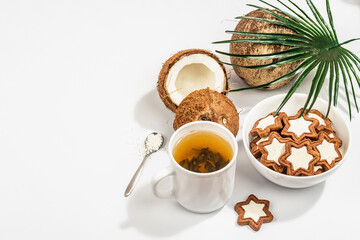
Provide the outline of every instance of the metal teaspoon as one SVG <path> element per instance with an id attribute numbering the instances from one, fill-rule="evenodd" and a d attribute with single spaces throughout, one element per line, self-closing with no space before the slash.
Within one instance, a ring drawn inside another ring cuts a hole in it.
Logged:
<path id="1" fill-rule="evenodd" d="M 161 148 L 164 142 L 164 139 L 162 135 L 158 133 L 155 132 L 148 135 L 145 140 L 145 155 L 143 160 L 130 181 L 125 191 L 124 196 L 127 197 L 130 195 L 134 188 L 139 178 L 140 174 L 141 173 L 145 162 L 148 156 L 157 151 Z M 157 138 L 158 142 L 153 142 L 151 145 L 151 140 L 155 140 L 153 139 Z"/>

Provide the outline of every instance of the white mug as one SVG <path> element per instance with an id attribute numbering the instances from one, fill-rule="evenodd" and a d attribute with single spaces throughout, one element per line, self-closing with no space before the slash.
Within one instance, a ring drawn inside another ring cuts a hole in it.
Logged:
<path id="1" fill-rule="evenodd" d="M 169 142 L 168 153 L 170 157 L 170 166 L 162 170 L 155 175 L 152 180 L 152 188 L 155 195 L 160 198 L 174 198 L 185 208 L 193 212 L 202 213 L 206 213 L 214 211 L 222 207 L 230 198 L 232 194 L 235 180 L 236 160 L 238 152 L 238 144 L 233 134 L 228 129 L 221 125 L 210 121 L 196 121 L 184 125 L 175 131 L 171 137 Z M 233 156 L 230 162 L 223 168 L 213 172 L 207 173 L 199 173 L 190 171 L 184 168 L 177 163 L 173 156 L 173 150 L 178 141 L 187 135 L 195 131 L 211 131 L 228 142 L 231 147 L 233 152 Z M 160 181 L 171 176 L 172 182 L 169 190 L 159 190 L 158 185 Z"/>

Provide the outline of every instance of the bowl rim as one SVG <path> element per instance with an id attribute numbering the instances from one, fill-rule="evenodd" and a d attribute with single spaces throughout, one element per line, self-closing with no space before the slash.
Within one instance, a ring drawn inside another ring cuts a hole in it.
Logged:
<path id="1" fill-rule="evenodd" d="M 315 175 L 307 176 L 296 176 L 280 173 L 269 168 L 263 165 L 259 160 L 254 157 L 250 151 L 249 144 L 246 144 L 245 140 L 249 132 L 246 132 L 244 128 L 248 124 L 245 124 L 249 121 L 249 117 L 253 113 L 254 109 L 264 103 L 264 102 L 278 98 L 285 97 L 287 93 L 281 93 L 283 94 L 278 94 L 264 99 L 253 106 L 246 116 L 243 124 L 242 133 L 243 142 L 245 150 L 252 163 L 256 162 L 257 166 L 258 166 L 268 172 L 268 171 L 275 175 L 280 177 L 294 180 L 307 179 L 325 178 L 325 177 L 333 172 L 341 166 L 346 158 L 346 157 L 351 145 L 351 136 L 350 125 L 349 120 L 344 118 L 341 110 L 331 105 L 330 111 L 336 112 L 334 113 L 338 115 L 339 119 L 340 118 L 346 123 L 346 127 L 348 134 L 349 138 L 347 149 L 345 153 L 342 153 L 342 159 L 334 167 L 330 169 L 325 172 Z M 302 93 L 294 93 L 293 96 L 307 97 L 309 95 Z M 318 98 L 317 101 L 327 102 L 324 99 Z"/>

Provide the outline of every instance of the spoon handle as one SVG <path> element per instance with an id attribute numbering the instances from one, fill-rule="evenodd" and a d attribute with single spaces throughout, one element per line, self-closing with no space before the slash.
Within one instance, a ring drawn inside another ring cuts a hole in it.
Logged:
<path id="1" fill-rule="evenodd" d="M 145 155 L 143 160 L 133 176 L 128 185 L 125 191 L 124 196 L 127 197 L 130 195 L 134 188 L 139 178 L 140 174 L 142 171 L 145 161 L 147 158 L 148 155 L 149 154 Z"/>

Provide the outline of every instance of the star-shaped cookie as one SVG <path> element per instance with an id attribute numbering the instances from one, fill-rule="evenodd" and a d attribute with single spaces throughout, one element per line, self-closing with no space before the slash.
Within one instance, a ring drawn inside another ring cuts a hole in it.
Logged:
<path id="1" fill-rule="evenodd" d="M 319 165 L 315 165 L 314 168 L 314 175 L 316 175 L 324 172 L 325 171 L 323 167 L 324 166 Z"/>
<path id="2" fill-rule="evenodd" d="M 342 159 L 342 155 L 339 149 L 340 149 L 340 143 L 335 139 L 333 139 L 328 135 L 324 132 L 320 132 L 318 141 L 317 141 L 313 143 L 313 147 L 317 149 L 319 151 L 320 155 L 320 159 L 317 164 L 322 166 L 327 170 L 328 170 L 336 165 L 334 164 Z"/>
<path id="3" fill-rule="evenodd" d="M 283 117 L 287 116 L 285 113 L 281 112 L 275 117 L 273 116 L 275 112 L 272 112 L 265 117 L 260 119 L 256 121 L 253 127 L 250 132 L 250 134 L 254 137 L 259 136 L 263 138 L 267 137 L 270 133 L 272 131 L 276 131 L 282 129 L 283 125 L 282 121 Z"/>
<path id="4" fill-rule="evenodd" d="M 333 131 L 323 130 L 325 131 L 320 131 L 319 133 L 319 137 L 322 134 L 326 134 L 330 139 L 335 141 L 338 142 L 340 148 L 342 146 L 342 142 L 340 138 L 336 135 L 335 131 L 331 130 Z"/>
<path id="5" fill-rule="evenodd" d="M 313 109 L 312 110 L 311 109 L 307 115 L 308 118 L 312 118 L 317 120 L 319 121 L 319 125 L 316 128 L 316 130 L 320 131 L 325 130 L 332 131 L 331 123 L 332 123 L 330 119 L 329 118 L 325 118 L 325 116 L 317 110 Z M 302 110 L 301 108 L 300 110 Z"/>
<path id="6" fill-rule="evenodd" d="M 261 142 L 266 141 L 268 140 L 269 136 L 264 138 L 258 137 L 257 137 L 250 142 L 251 152 L 255 158 L 260 158 L 262 154 L 259 149 L 258 146 Z"/>
<path id="7" fill-rule="evenodd" d="M 268 223 L 272 221 L 273 220 L 273 216 L 271 212 L 269 210 L 269 206 L 270 202 L 267 200 L 259 200 L 255 195 L 251 194 L 252 195 L 249 195 L 246 201 L 237 203 L 234 208 L 236 212 L 237 212 L 239 216 L 237 222 L 240 225 L 249 225 L 254 231 L 258 231 L 261 227 L 263 222 L 264 223 Z"/>
<path id="8" fill-rule="evenodd" d="M 283 138 L 276 132 L 271 132 L 267 140 L 261 142 L 258 146 L 258 148 L 261 153 L 261 157 L 260 162 L 266 166 L 269 167 L 278 172 L 283 172 L 284 168 L 279 162 L 279 159 L 281 155 L 285 153 L 285 146 L 287 142 L 291 141 L 291 139 L 289 138 Z"/>
<path id="9" fill-rule="evenodd" d="M 300 109 L 295 116 L 285 117 L 283 119 L 284 123 L 284 127 L 282 130 L 281 134 L 284 136 L 288 137 L 292 137 L 296 142 L 300 142 L 306 138 L 317 139 L 318 135 L 315 129 L 319 124 L 318 120 L 314 118 L 310 118 L 304 115 L 300 117 L 299 117 L 301 113 L 301 109 Z"/>
<path id="10" fill-rule="evenodd" d="M 312 148 L 310 140 L 305 140 L 300 143 L 292 142 L 288 142 L 286 145 L 286 150 L 284 154 L 279 158 L 279 162 L 283 165 L 287 167 L 287 175 L 293 175 L 297 176 L 302 175 L 314 175 L 314 167 L 320 158 L 320 153 Z"/>

